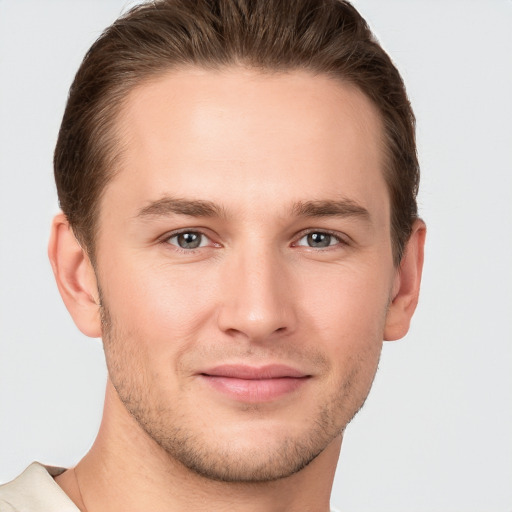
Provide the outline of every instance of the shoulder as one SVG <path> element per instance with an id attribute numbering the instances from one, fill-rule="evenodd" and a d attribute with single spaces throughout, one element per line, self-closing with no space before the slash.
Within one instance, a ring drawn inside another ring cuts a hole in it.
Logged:
<path id="1" fill-rule="evenodd" d="M 79 510 L 62 490 L 52 478 L 64 470 L 60 468 L 46 467 L 39 463 L 34 462 L 20 475 L 12 481 L 0 486 L 0 512 L 79 512 Z"/>

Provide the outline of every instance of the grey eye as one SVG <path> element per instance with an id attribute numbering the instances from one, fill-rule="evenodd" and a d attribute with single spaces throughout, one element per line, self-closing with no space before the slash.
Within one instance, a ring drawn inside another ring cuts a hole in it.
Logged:
<path id="1" fill-rule="evenodd" d="M 326 247 L 330 245 L 332 236 L 327 234 L 321 233 L 311 233 L 307 235 L 307 241 L 309 246 L 314 247 Z"/>
<path id="2" fill-rule="evenodd" d="M 169 243 L 178 246 L 183 249 L 195 249 L 202 246 L 206 245 L 206 238 L 203 234 L 196 232 L 184 232 L 173 236 L 168 239 Z"/>
<path id="3" fill-rule="evenodd" d="M 323 248 L 338 244 L 340 242 L 338 238 L 328 233 L 320 232 L 312 232 L 302 237 L 298 242 L 297 245 L 301 246 L 305 246 L 315 248 Z"/>

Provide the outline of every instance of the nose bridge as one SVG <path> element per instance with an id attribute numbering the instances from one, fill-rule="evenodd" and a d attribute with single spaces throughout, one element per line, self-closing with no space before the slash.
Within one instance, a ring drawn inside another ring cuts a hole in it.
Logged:
<path id="1" fill-rule="evenodd" d="M 252 340 L 262 340 L 277 332 L 284 333 L 293 330 L 295 323 L 293 302 L 287 270 L 283 260 L 283 256 L 277 250 L 262 243 L 249 245 L 244 250 L 234 251 L 227 264 L 221 308 L 219 316 L 219 326 L 224 332 L 240 333 Z"/>

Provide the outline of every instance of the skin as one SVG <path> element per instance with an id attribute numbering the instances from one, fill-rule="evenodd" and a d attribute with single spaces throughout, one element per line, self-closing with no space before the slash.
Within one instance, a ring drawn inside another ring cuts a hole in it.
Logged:
<path id="1" fill-rule="evenodd" d="M 88 336 L 103 336 L 109 375 L 103 421 L 95 444 L 79 464 L 56 479 L 82 511 L 188 510 L 295 511 L 327 510 L 344 428 L 363 404 L 373 381 L 384 339 L 398 339 L 406 333 L 417 302 L 423 258 L 424 224 L 417 220 L 399 269 L 393 265 L 390 232 L 390 201 L 383 175 L 382 123 L 375 106 L 353 86 L 304 72 L 265 74 L 239 67 L 216 72 L 192 68 L 169 73 L 132 91 L 117 123 L 124 154 L 118 171 L 101 198 L 95 269 L 77 243 L 63 214 L 54 219 L 49 251 L 60 292 L 78 327 Z M 220 391 L 204 376 L 211 368 L 228 363 L 256 368 L 274 364 L 288 365 L 302 375 L 294 389 L 270 398 L 257 392 L 240 396 Z M 202 241 L 198 248 L 179 247 L 186 241 L 183 232 Z"/>

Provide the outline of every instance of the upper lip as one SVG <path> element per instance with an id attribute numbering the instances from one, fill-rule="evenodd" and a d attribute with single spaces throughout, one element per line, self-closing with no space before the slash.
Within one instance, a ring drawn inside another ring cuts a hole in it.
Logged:
<path id="1" fill-rule="evenodd" d="M 225 364 L 213 367 L 200 372 L 201 375 L 242 379 L 251 380 L 259 380 L 281 378 L 297 378 L 308 377 L 309 375 L 295 368 L 281 364 L 272 364 L 261 366 L 253 366 L 241 364 Z"/>

